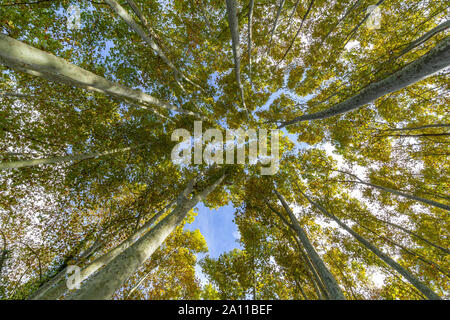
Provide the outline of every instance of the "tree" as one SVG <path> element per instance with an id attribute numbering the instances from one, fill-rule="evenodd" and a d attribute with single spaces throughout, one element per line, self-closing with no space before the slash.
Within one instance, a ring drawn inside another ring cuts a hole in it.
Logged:
<path id="1" fill-rule="evenodd" d="M 447 5 L 444 1 L 347 1 L 297 0 L 285 1 L 189 0 L 179 1 L 108 0 L 104 2 L 56 0 L 0 3 L 0 295 L 2 299 L 297 299 L 444 299 L 449 297 L 449 167 L 448 82 L 449 52 Z M 194 130 L 194 121 L 202 120 L 203 129 L 280 129 L 279 170 L 272 176 L 261 175 L 262 162 L 240 164 L 174 163 L 172 134 L 176 129 Z M 196 255 L 208 250 L 200 231 L 187 231 L 184 224 L 195 219 L 195 207 L 202 202 L 208 209 L 232 204 L 239 235 L 238 248 L 197 261 Z M 69 290 L 66 283 L 73 265 L 80 267 L 82 284 L 79 290 Z M 81 25 L 68 25 L 69 5 L 79 6 Z M 197 272 L 199 262 L 208 281 L 200 282 Z M 376 29 L 369 23 L 375 18 L 379 19 Z M 373 4 L 380 15 L 372 16 Z"/>

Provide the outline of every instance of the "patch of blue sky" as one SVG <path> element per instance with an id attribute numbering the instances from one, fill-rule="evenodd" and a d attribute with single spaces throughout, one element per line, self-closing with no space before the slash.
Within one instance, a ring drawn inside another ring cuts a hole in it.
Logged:
<path id="1" fill-rule="evenodd" d="M 234 208 L 231 204 L 215 209 L 209 209 L 202 203 L 197 206 L 195 211 L 199 214 L 191 224 L 185 224 L 185 229 L 193 231 L 197 229 L 202 233 L 207 243 L 209 250 L 207 254 L 196 254 L 198 261 L 208 255 L 213 258 L 217 258 L 222 254 L 236 248 L 243 249 L 239 242 L 240 235 L 237 226 L 233 221 L 234 217 Z M 195 267 L 197 277 L 199 278 L 202 284 L 207 283 L 206 278 L 198 264 Z"/>

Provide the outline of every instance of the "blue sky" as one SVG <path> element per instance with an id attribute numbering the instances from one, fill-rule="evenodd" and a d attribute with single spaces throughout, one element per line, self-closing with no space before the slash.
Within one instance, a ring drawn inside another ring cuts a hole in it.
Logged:
<path id="1" fill-rule="evenodd" d="M 202 203 L 196 206 L 198 214 L 192 224 L 186 224 L 185 228 L 189 230 L 199 229 L 207 241 L 210 256 L 216 258 L 221 254 L 237 247 L 241 248 L 237 240 L 239 236 L 237 225 L 233 222 L 234 214 L 234 209 L 231 204 L 216 209 L 210 209 L 206 207 Z M 204 256 L 204 254 L 197 256 L 200 258 Z"/>
<path id="2" fill-rule="evenodd" d="M 221 254 L 229 251 L 235 248 L 242 248 L 238 242 L 239 234 L 237 226 L 233 221 L 234 215 L 234 209 L 232 205 L 228 205 L 215 209 L 210 209 L 204 206 L 202 202 L 194 210 L 198 213 L 193 223 L 185 225 L 185 229 L 192 230 L 199 229 L 202 234 L 205 238 L 209 250 L 208 254 L 213 258 L 217 258 Z M 207 283 L 206 277 L 202 272 L 200 267 L 198 265 L 195 267 L 197 276 L 203 284 Z M 197 254 L 198 261 L 202 258 L 206 256 L 206 254 Z"/>

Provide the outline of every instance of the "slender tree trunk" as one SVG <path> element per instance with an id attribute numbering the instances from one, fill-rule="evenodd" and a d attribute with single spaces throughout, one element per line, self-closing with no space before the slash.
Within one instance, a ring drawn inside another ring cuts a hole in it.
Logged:
<path id="1" fill-rule="evenodd" d="M 400 248 L 413 257 L 431 266 L 443 274 L 448 278 L 450 279 L 450 275 L 448 271 L 447 270 L 443 270 L 439 265 L 432 261 L 428 259 L 419 253 L 404 246 L 403 245 L 392 240 L 391 239 L 381 235 L 370 228 L 364 226 L 358 222 L 355 221 L 358 225 L 372 233 L 377 237 L 384 240 L 388 243 L 390 243 Z"/>
<path id="2" fill-rule="evenodd" d="M 112 82 L 104 78 L 70 63 L 63 59 L 28 45 L 3 34 L 0 34 L 0 63 L 4 64 L 13 69 L 18 70 L 53 81 L 62 82 L 74 86 L 126 99 L 130 99 L 144 105 L 155 105 L 161 108 L 195 116 L 201 118 L 205 118 L 198 114 L 175 106 L 160 100 L 139 90 L 129 88 Z"/>
<path id="3" fill-rule="evenodd" d="M 329 217 L 361 243 L 368 249 L 404 277 L 415 287 L 421 292 L 429 299 L 436 300 L 440 300 L 440 298 L 437 294 L 424 284 L 421 282 L 407 270 L 391 258 L 385 254 L 375 246 L 357 233 L 350 228 L 334 215 L 330 213 L 324 208 L 320 205 L 310 199 L 306 194 L 299 190 L 313 206 L 320 210 L 325 216 Z"/>
<path id="4" fill-rule="evenodd" d="M 128 248 L 147 232 L 159 218 L 161 218 L 163 214 L 175 204 L 175 200 L 154 215 L 152 218 L 120 244 L 108 252 L 97 258 L 86 266 L 80 271 L 80 276 L 79 281 L 81 282 L 88 278 L 105 265 L 106 265 Z M 31 299 L 36 300 L 52 300 L 57 299 L 63 295 L 67 290 L 66 282 L 65 281 L 66 269 L 64 269 L 61 276 L 57 278 L 43 290 L 32 296 Z"/>
<path id="5" fill-rule="evenodd" d="M 236 0 L 226 0 L 227 15 L 228 19 L 229 27 L 231 33 L 232 43 L 232 49 L 234 58 L 235 68 L 234 67 L 235 73 L 235 77 L 239 90 L 240 95 L 244 109 L 248 110 L 247 109 L 245 103 L 242 82 L 241 84 L 240 67 L 240 41 L 238 25 L 237 9 Z"/>
<path id="6" fill-rule="evenodd" d="M 290 31 L 291 23 L 292 19 L 294 15 L 296 12 L 298 6 L 300 2 L 300 0 L 297 0 L 288 19 L 287 25 L 289 28 Z"/>
<path id="7" fill-rule="evenodd" d="M 25 167 L 34 166 L 42 164 L 51 164 L 64 162 L 69 161 L 76 161 L 88 159 L 95 158 L 116 153 L 119 153 L 131 150 L 131 147 L 126 147 L 128 148 L 114 149 L 109 151 L 80 154 L 74 155 L 64 156 L 49 158 L 45 158 L 26 160 L 20 160 L 8 162 L 4 162 L 0 163 L 0 170 Z"/>
<path id="8" fill-rule="evenodd" d="M 426 33 L 422 36 L 412 42 L 398 54 L 397 55 L 388 61 L 390 61 L 395 60 L 401 57 L 413 49 L 419 46 L 424 43 L 435 35 L 443 31 L 444 31 L 450 27 L 450 20 L 446 20 L 446 21 L 440 24 Z"/>
<path id="9" fill-rule="evenodd" d="M 304 251 L 299 241 L 295 236 L 294 239 L 298 247 L 300 253 L 303 259 L 307 265 L 309 270 L 311 274 L 311 280 L 314 288 L 320 300 L 330 299 L 327 291 L 319 275 L 311 262 L 311 261 L 308 256 Z"/>
<path id="10" fill-rule="evenodd" d="M 344 41 L 344 45 L 341 47 L 345 47 L 352 37 L 358 30 L 361 26 L 370 16 L 372 12 L 370 12 L 366 14 L 362 21 L 355 26 L 350 32 L 347 36 Z M 374 5 L 378 7 L 386 0 L 380 0 Z"/>
<path id="11" fill-rule="evenodd" d="M 302 19 L 301 24 L 293 38 L 288 48 L 281 59 L 277 64 L 277 66 L 284 60 L 291 49 L 302 28 L 305 21 L 307 17 L 311 10 L 315 0 L 311 0 L 308 7 L 306 12 Z"/>
<path id="12" fill-rule="evenodd" d="M 357 0 L 346 12 L 338 21 L 335 26 L 331 29 L 329 31 L 321 41 L 319 46 L 319 50 L 320 49 L 325 41 L 330 35 L 339 25 L 351 12 L 354 8 L 355 8 L 360 5 L 361 0 Z"/>
<path id="13" fill-rule="evenodd" d="M 270 37 L 269 45 L 268 46 L 267 53 L 270 54 L 270 51 L 273 39 L 274 34 L 278 26 L 278 21 L 283 7 L 285 2 L 285 0 L 280 0 L 280 3 L 278 7 L 275 19 L 273 26 L 271 30 Z"/>
<path id="14" fill-rule="evenodd" d="M 253 16 L 254 0 L 250 0 L 249 3 L 248 23 L 248 46 L 249 66 L 249 76 L 250 82 L 252 81 L 251 79 L 252 67 L 251 69 L 252 63 L 252 58 L 251 54 L 252 46 L 252 30 Z"/>
<path id="15" fill-rule="evenodd" d="M 303 296 L 304 300 L 310 300 L 307 297 L 307 296 L 303 289 L 299 283 L 297 279 L 294 278 L 294 281 L 296 285 L 296 287 L 301 294 Z"/>
<path id="16" fill-rule="evenodd" d="M 128 278 L 145 262 L 170 234 L 183 220 L 191 209 L 200 201 L 204 200 L 208 194 L 214 190 L 224 179 L 224 174 L 218 179 L 207 187 L 200 193 L 188 199 L 187 194 L 183 194 L 178 199 L 177 207 L 152 229 L 131 246 L 115 258 L 102 269 L 90 278 L 82 285 L 80 289 L 71 294 L 66 298 L 75 300 L 96 299 L 107 299 L 111 298 L 115 291 L 119 289 Z"/>
<path id="17" fill-rule="evenodd" d="M 431 200 L 426 199 L 416 196 L 412 195 L 393 189 L 366 182 L 363 181 L 358 179 L 360 181 L 348 181 L 351 182 L 366 185 L 371 187 L 391 193 L 408 199 L 420 202 L 439 208 L 449 211 L 450 211 L 450 206 Z"/>
<path id="18" fill-rule="evenodd" d="M 310 114 L 306 114 L 295 118 L 292 120 L 282 123 L 278 128 L 282 128 L 286 126 L 294 124 L 298 122 L 309 120 L 324 119 L 351 111 L 361 107 L 385 95 L 399 90 L 428 77 L 445 68 L 450 64 L 450 37 L 447 37 L 427 53 L 415 61 L 405 66 L 393 74 L 385 78 L 375 82 L 369 85 L 360 91 L 355 95 L 342 102 L 337 104 L 332 107 L 325 110 Z"/>
<path id="19" fill-rule="evenodd" d="M 194 83 L 190 80 L 180 71 L 176 67 L 167 57 L 161 49 L 146 33 L 133 19 L 127 11 L 120 5 L 118 1 L 114 0 L 104 0 L 128 25 L 132 29 L 152 48 L 155 52 L 173 71 L 177 75 L 187 82 L 199 88 L 199 86 Z M 147 29 L 152 30 L 149 26 L 144 16 L 140 12 L 137 6 L 131 0 L 127 0 L 130 5 L 136 14 L 143 23 L 147 28 Z M 151 31 L 151 35 L 155 33 Z"/>
<path id="20" fill-rule="evenodd" d="M 6 261 L 7 257 L 7 244 L 6 237 L 3 232 L 3 231 L 0 230 L 1 235 L 2 233 L 3 243 L 3 249 L 1 250 L 0 261 L 0 281 L 1 279 L 3 266 L 5 261 Z"/>
<path id="21" fill-rule="evenodd" d="M 140 286 L 151 273 L 154 269 L 157 269 L 155 268 L 157 267 L 153 268 L 144 275 L 138 282 L 129 292 L 126 297 L 127 298 Z"/>
<path id="22" fill-rule="evenodd" d="M 433 124 L 420 126 L 414 127 L 395 128 L 389 129 L 374 129 L 381 132 L 398 131 L 408 131 L 425 129 L 430 128 L 445 128 L 450 127 L 450 124 L 446 123 L 444 124 Z"/>
<path id="23" fill-rule="evenodd" d="M 396 134 L 398 135 L 391 134 L 379 135 L 375 135 L 375 137 L 392 137 L 396 138 L 413 137 L 432 137 L 445 136 L 449 136 L 450 134 L 450 133 L 425 133 L 423 134 Z"/>
<path id="24" fill-rule="evenodd" d="M 303 246 L 311 259 L 312 263 L 316 269 L 324 283 L 326 287 L 331 299 L 336 300 L 346 300 L 336 280 L 324 263 L 314 248 L 309 239 L 306 233 L 301 226 L 281 194 L 280 195 L 276 189 L 274 191 L 281 202 L 285 210 L 290 218 L 292 224 L 295 229 L 298 236 Z"/>
<path id="25" fill-rule="evenodd" d="M 65 281 L 65 277 L 69 268 L 65 267 L 54 276 L 41 286 L 28 297 L 27 300 L 50 300 L 57 299 L 67 290 Z M 96 251 L 101 247 L 101 241 L 95 241 L 88 249 L 81 253 L 78 259 L 79 260 L 86 258 L 92 254 Z"/>
<path id="26" fill-rule="evenodd" d="M 296 235 L 297 234 L 296 230 L 293 225 L 288 222 L 282 215 L 281 213 L 270 205 L 270 203 L 266 202 L 267 206 L 274 212 L 287 227 L 294 233 L 292 237 L 297 245 L 299 253 L 301 256 L 304 262 L 308 266 L 310 273 L 309 275 L 312 282 L 314 288 L 319 299 L 329 299 L 329 296 L 319 275 L 307 255 L 304 251 Z"/>
<path id="27" fill-rule="evenodd" d="M 127 2 L 141 22 L 147 30 L 152 38 L 153 38 L 160 41 L 160 39 L 156 32 L 155 31 L 149 24 L 147 20 L 133 0 L 127 0 Z"/>
<path id="28" fill-rule="evenodd" d="M 376 220 L 394 227 L 398 229 L 403 231 L 408 234 L 419 239 L 424 242 L 444 252 L 445 253 L 450 255 L 450 250 L 448 250 L 448 249 L 438 245 L 424 238 L 416 233 L 409 230 L 401 226 L 388 221 L 383 220 L 375 217 L 372 217 Z"/>

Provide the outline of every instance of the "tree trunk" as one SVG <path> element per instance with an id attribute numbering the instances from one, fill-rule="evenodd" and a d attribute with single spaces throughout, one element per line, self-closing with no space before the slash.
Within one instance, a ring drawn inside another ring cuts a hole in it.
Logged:
<path id="1" fill-rule="evenodd" d="M 306 233 L 301 226 L 281 194 L 280 195 L 276 189 L 274 191 L 281 202 L 291 221 L 302 244 L 311 260 L 312 263 L 316 269 L 324 283 L 331 299 L 338 300 L 346 300 L 336 280 L 324 263 L 314 248 L 309 239 Z"/>
<path id="2" fill-rule="evenodd" d="M 366 185 L 371 187 L 391 193 L 408 199 L 413 200 L 420 202 L 439 208 L 449 211 L 450 211 L 450 206 L 431 200 L 425 199 L 417 196 L 411 195 L 408 194 L 400 191 L 385 187 L 369 183 L 358 179 L 360 181 L 348 181 L 351 182 Z"/>
<path id="3" fill-rule="evenodd" d="M 416 233 L 409 230 L 401 226 L 388 221 L 383 220 L 375 217 L 372 218 L 376 219 L 376 220 L 384 223 L 399 229 L 412 236 L 417 238 L 430 245 L 444 252 L 445 253 L 450 255 L 450 250 L 449 250 L 434 243 L 422 237 Z"/>
<path id="4" fill-rule="evenodd" d="M 440 24 L 426 33 L 422 36 L 412 42 L 404 49 L 397 55 L 392 59 L 389 60 L 391 61 L 395 59 L 395 60 L 401 57 L 413 49 L 419 46 L 431 38 L 435 35 L 443 31 L 444 31 L 450 27 L 450 20 L 446 20 L 446 21 Z"/>
<path id="5" fill-rule="evenodd" d="M 0 63 L 4 64 L 13 69 L 18 70 L 53 81 L 62 82 L 74 86 L 126 99 L 130 99 L 139 103 L 146 105 L 155 105 L 161 108 L 199 117 L 203 118 L 201 115 L 172 105 L 147 94 L 139 90 L 129 88 L 112 82 L 104 78 L 70 63 L 63 59 L 28 45 L 3 34 L 0 34 Z"/>
<path id="6" fill-rule="evenodd" d="M 251 47 L 252 41 L 252 26 L 253 16 L 254 0 L 250 0 L 249 4 L 248 23 L 248 46 L 249 66 L 249 76 L 250 82 L 252 81 L 251 78 L 251 70 L 252 72 L 251 66 L 252 62 L 251 55 L 252 45 Z"/>
<path id="7" fill-rule="evenodd" d="M 331 29 L 329 31 L 321 41 L 319 45 L 319 49 L 318 49 L 319 51 L 325 41 L 330 35 L 339 25 L 351 12 L 354 8 L 355 8 L 360 5 L 361 0 L 357 0 L 346 12 L 338 21 L 335 26 Z"/>
<path id="8" fill-rule="evenodd" d="M 424 284 L 421 282 L 407 270 L 391 258 L 378 249 L 378 248 L 354 231 L 334 215 L 330 213 L 324 208 L 320 205 L 311 200 L 306 194 L 299 190 L 306 198 L 310 203 L 318 209 L 325 215 L 333 220 L 340 226 L 349 233 L 357 240 L 387 264 L 408 280 L 409 282 L 421 292 L 429 299 L 436 300 L 440 300 L 439 296 Z"/>
<path id="9" fill-rule="evenodd" d="M 204 189 L 201 193 L 194 196 L 190 199 L 187 198 L 187 192 L 181 195 L 178 199 L 178 203 L 175 209 L 153 228 L 135 243 L 115 258 L 102 269 L 90 278 L 82 285 L 80 289 L 68 295 L 67 299 L 75 300 L 96 299 L 109 299 L 138 268 L 145 262 L 170 234 L 183 220 L 191 209 L 200 201 L 204 200 L 208 194 L 214 190 L 224 179 L 224 174 L 219 179 Z"/>
<path id="10" fill-rule="evenodd" d="M 116 257 L 123 252 L 147 232 L 162 215 L 175 204 L 175 200 L 154 215 L 152 218 L 120 244 L 108 252 L 97 258 L 83 268 L 80 272 L 79 282 L 83 281 L 89 277 L 102 267 L 112 261 Z M 52 300 L 60 298 L 67 290 L 66 281 L 65 283 L 66 268 L 61 272 L 63 276 L 59 276 L 43 290 L 33 295 L 30 299 L 35 300 Z"/>
<path id="11" fill-rule="evenodd" d="M 355 95 L 340 103 L 339 103 L 328 109 L 310 114 L 306 114 L 295 118 L 292 120 L 282 123 L 278 128 L 282 128 L 286 126 L 294 124 L 298 122 L 309 120 L 324 119 L 351 111 L 361 107 L 389 93 L 397 91 L 428 77 L 445 68 L 450 65 L 450 37 L 447 37 L 427 53 L 415 61 L 405 66 L 393 74 L 385 78 L 370 84 Z"/>
<path id="12" fill-rule="evenodd" d="M 187 82 L 197 87 L 200 87 L 195 84 L 190 80 L 182 73 L 176 67 L 167 57 L 161 49 L 146 33 L 133 19 L 125 9 L 115 0 L 104 0 L 128 25 L 132 29 L 143 39 L 172 70 L 177 75 Z M 145 18 L 140 12 L 138 8 L 133 1 L 127 0 L 130 5 L 136 14 L 146 27 L 151 30 Z"/>
<path id="13" fill-rule="evenodd" d="M 227 15 L 228 19 L 229 27 L 231 33 L 232 43 L 232 49 L 234 58 L 235 66 L 234 71 L 235 69 L 235 77 L 237 84 L 239 88 L 240 95 L 244 109 L 246 109 L 244 97 L 243 88 L 241 81 L 240 70 L 240 42 L 238 24 L 237 9 L 236 0 L 226 0 Z"/>
<path id="14" fill-rule="evenodd" d="M 283 7 L 285 2 L 285 0 L 281 0 L 278 8 L 277 11 L 275 19 L 270 35 L 270 39 L 267 51 L 268 54 L 270 54 L 270 51 L 273 39 L 274 34 L 278 26 L 278 21 Z"/>
<path id="15" fill-rule="evenodd" d="M 133 149 L 130 147 L 126 147 L 128 148 L 114 149 L 109 151 L 80 154 L 74 155 L 64 156 L 49 158 L 45 158 L 26 160 L 20 160 L 8 162 L 4 162 L 0 163 L 0 170 L 25 167 L 34 166 L 42 164 L 51 164 L 64 162 L 69 161 L 73 161 L 89 159 L 112 154 L 117 153 L 123 152 Z"/>
<path id="16" fill-rule="evenodd" d="M 314 288 L 317 293 L 318 297 L 323 300 L 329 299 L 329 296 L 323 283 L 322 280 L 311 262 L 311 261 L 308 256 L 304 251 L 299 241 L 295 236 L 294 239 L 296 242 L 300 253 L 306 263 L 311 274 L 312 275 L 311 280 L 313 284 Z"/>
<path id="17" fill-rule="evenodd" d="M 345 47 L 352 37 L 358 30 L 364 22 L 368 19 L 372 12 L 370 12 L 366 14 L 362 21 L 355 26 L 350 32 L 345 39 L 344 45 L 341 47 Z M 385 0 L 380 0 L 374 5 L 377 7 L 381 5 Z"/>
<path id="18" fill-rule="evenodd" d="M 291 49 L 302 28 L 305 21 L 312 8 L 313 4 L 314 4 L 314 0 L 310 0 L 312 1 L 310 2 L 306 12 L 302 19 L 301 24 L 293 38 L 288 48 L 285 52 L 282 58 L 277 64 L 277 66 L 283 61 Z"/>

